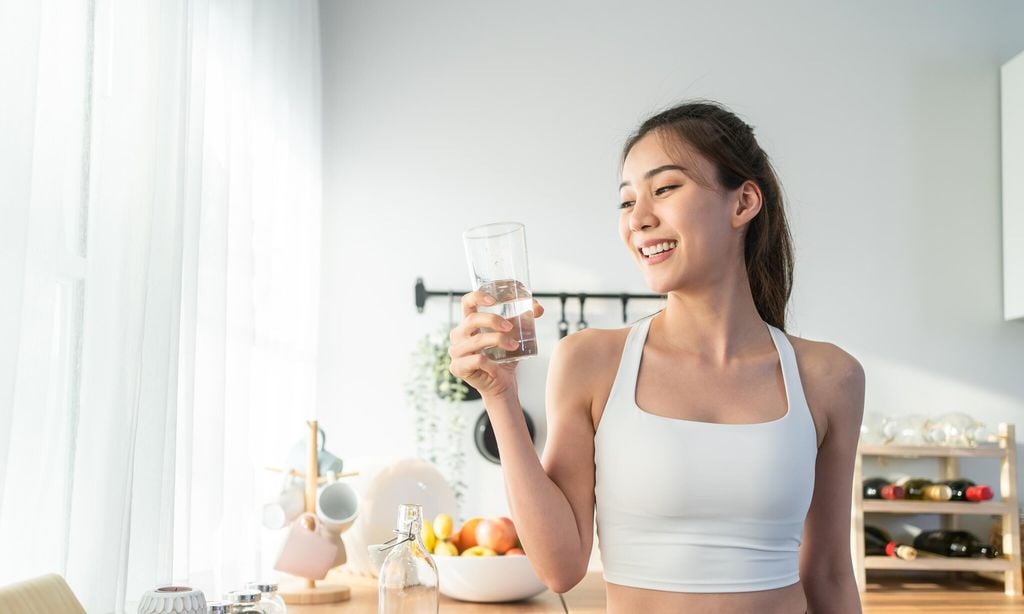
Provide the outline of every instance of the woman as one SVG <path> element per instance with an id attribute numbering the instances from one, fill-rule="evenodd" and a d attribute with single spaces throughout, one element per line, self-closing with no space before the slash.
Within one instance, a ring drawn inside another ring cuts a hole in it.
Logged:
<path id="1" fill-rule="evenodd" d="M 785 335 L 785 307 L 791 291 L 792 254 L 780 187 L 772 166 L 748 125 L 714 102 L 687 102 L 649 118 L 627 142 L 623 154 L 619 229 L 622 241 L 652 290 L 667 295 L 666 308 L 626 329 L 587 329 L 561 340 L 551 358 L 546 401 L 548 436 L 542 460 L 536 457 L 519 405 L 513 365 L 490 362 L 480 351 L 489 346 L 517 347 L 505 319 L 475 309 L 493 301 L 479 291 L 462 297 L 464 320 L 451 333 L 451 371 L 481 391 L 500 448 L 511 513 L 534 569 L 554 592 L 567 592 L 585 576 L 593 542 L 595 516 L 609 612 L 846 613 L 861 611 L 849 548 L 852 469 L 863 410 L 864 374 L 859 362 L 835 345 Z"/>

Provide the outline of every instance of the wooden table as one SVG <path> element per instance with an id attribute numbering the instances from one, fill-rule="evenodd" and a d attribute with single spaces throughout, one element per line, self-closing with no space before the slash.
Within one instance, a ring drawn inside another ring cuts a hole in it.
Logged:
<path id="1" fill-rule="evenodd" d="M 351 590 L 351 599 L 337 604 L 309 606 L 288 605 L 288 614 L 377 614 L 378 600 L 376 578 L 355 574 L 345 571 L 335 571 L 330 574 L 325 582 L 330 582 L 348 585 Z M 457 601 L 441 594 L 439 603 L 440 611 L 461 614 L 479 614 L 497 612 L 513 612 L 555 614 L 562 614 L 566 611 L 558 594 L 547 590 L 536 597 L 523 601 L 507 603 L 480 603 Z M 602 584 L 603 592 L 603 581 L 599 573 L 597 578 Z"/>
<path id="2" fill-rule="evenodd" d="M 862 595 L 863 614 L 980 613 L 1007 614 L 1024 612 L 1024 598 L 1005 596 L 998 585 L 986 582 L 944 579 L 938 579 L 935 575 L 893 574 L 887 572 L 868 579 L 867 592 Z M 549 613 L 597 614 L 605 612 L 605 588 L 601 572 L 591 572 L 575 587 L 564 595 L 566 610 L 557 594 L 547 591 L 529 600 L 519 602 L 490 604 L 463 602 L 440 596 L 440 610 L 445 613 L 476 614 L 500 612 Z M 352 600 L 338 604 L 317 606 L 288 606 L 289 614 L 377 614 L 376 579 L 340 571 L 332 573 L 327 580 L 351 586 Z"/>

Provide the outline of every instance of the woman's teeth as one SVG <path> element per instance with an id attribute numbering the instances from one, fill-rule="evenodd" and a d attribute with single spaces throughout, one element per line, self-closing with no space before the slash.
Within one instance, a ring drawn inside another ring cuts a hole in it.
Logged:
<path id="1" fill-rule="evenodd" d="M 644 247 L 640 250 L 643 255 L 649 257 L 676 247 L 677 243 L 676 241 L 669 241 L 647 247 Z"/>

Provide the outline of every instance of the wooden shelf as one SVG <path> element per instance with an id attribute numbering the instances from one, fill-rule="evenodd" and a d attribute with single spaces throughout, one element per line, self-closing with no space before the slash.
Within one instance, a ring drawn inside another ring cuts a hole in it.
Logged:
<path id="1" fill-rule="evenodd" d="M 944 571 L 942 572 L 969 571 L 1002 575 L 1005 595 L 1020 596 L 1024 585 L 1021 566 L 1021 550 L 1018 506 L 1015 425 L 999 424 L 998 443 L 967 447 L 860 445 L 855 458 L 851 518 L 851 546 L 857 583 L 863 593 L 866 584 L 865 569 Z M 864 533 L 865 513 L 908 514 L 938 514 L 940 527 L 949 530 L 957 530 L 960 517 L 966 514 L 1001 516 L 1002 535 L 1001 548 L 1003 556 L 995 559 L 938 557 L 924 553 L 912 562 L 892 557 L 865 555 Z M 960 458 L 989 458 L 1000 461 L 1000 475 L 998 500 L 983 502 L 943 502 L 912 500 L 863 500 L 863 461 L 864 457 L 903 458 L 936 458 L 941 472 L 937 479 L 956 479 L 960 477 Z"/>
<path id="2" fill-rule="evenodd" d="M 867 456 L 888 456 L 912 458 L 925 457 L 934 458 L 951 457 L 967 457 L 972 458 L 985 457 L 998 458 L 1003 455 L 1003 449 L 995 444 L 982 444 L 976 447 L 915 446 L 909 445 L 861 445 L 860 450 L 861 454 Z"/>
<path id="3" fill-rule="evenodd" d="M 863 500 L 863 512 L 897 513 L 902 514 L 925 514 L 929 513 L 946 514 L 1001 515 L 1007 513 L 1014 513 L 1007 501 L 968 502 L 956 501 L 942 502 L 915 500 Z"/>
<path id="4" fill-rule="evenodd" d="M 990 559 L 984 558 L 920 557 L 911 561 L 885 556 L 865 556 L 864 563 L 866 569 L 913 570 L 956 571 L 1009 571 L 1013 569 L 1013 561 L 1008 558 L 1002 557 Z"/>

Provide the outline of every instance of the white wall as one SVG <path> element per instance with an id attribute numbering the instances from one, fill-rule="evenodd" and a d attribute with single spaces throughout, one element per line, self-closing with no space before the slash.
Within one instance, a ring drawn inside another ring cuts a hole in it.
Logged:
<path id="1" fill-rule="evenodd" d="M 1024 51 L 1001 67 L 1001 146 L 1002 168 L 1002 204 L 1004 300 L 1004 316 L 1006 320 L 1024 317 L 1024 172 L 1024 92 Z"/>
<path id="2" fill-rule="evenodd" d="M 644 116 L 685 97 L 707 97 L 722 101 L 749 121 L 776 165 L 785 187 L 797 258 L 789 333 L 834 342 L 856 356 L 867 370 L 867 410 L 885 413 L 965 410 L 992 424 L 1009 420 L 1024 428 L 1024 322 L 1002 319 L 999 141 L 999 66 L 1024 48 L 1024 2 L 957 2 L 788 2 L 621 2 L 615 3 L 323 2 L 325 172 L 319 414 L 341 456 L 413 452 L 412 414 L 402 397 L 409 353 L 418 337 L 448 317 L 444 299 L 432 299 L 422 316 L 413 307 L 413 283 L 420 275 L 431 289 L 464 288 L 468 282 L 459 233 L 468 225 L 509 218 L 527 225 L 533 288 L 552 291 L 647 291 L 617 239 L 617 157 L 623 140 Z M 522 401 L 542 425 L 546 358 L 556 340 L 557 302 L 549 302 L 541 327 L 542 358 L 521 365 Z M 487 464 L 469 448 L 472 480 L 468 514 L 502 513 L 507 509 L 499 467 Z M 593 304 L 592 326 L 619 326 L 618 304 Z M 980 467 L 974 476 L 996 481 L 995 468 Z M 471 425 L 481 406 L 470 402 L 465 409 Z M 637 305 L 634 318 L 656 308 Z"/>

